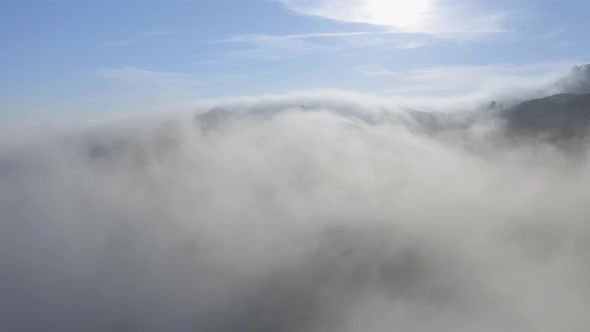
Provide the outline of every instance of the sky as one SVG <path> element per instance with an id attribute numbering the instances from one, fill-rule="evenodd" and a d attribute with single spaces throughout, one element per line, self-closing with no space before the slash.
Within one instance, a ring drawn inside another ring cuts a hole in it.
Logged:
<path id="1" fill-rule="evenodd" d="M 589 62 L 590 1 L 471 0 L 0 0 L 0 331 L 285 332 L 439 332 L 525 332 L 590 332 L 590 150 L 585 95 L 511 107 L 567 73 L 575 65 Z M 440 110 L 446 113 L 403 112 L 407 101 Z M 464 114 L 449 105 L 471 105 L 475 100 L 483 107 Z M 581 87 L 575 76 L 561 91 Z"/>
<path id="2" fill-rule="evenodd" d="M 590 45 L 588 39 L 590 3 L 580 0 L 557 1 L 509 0 L 488 1 L 432 0 L 397 1 L 393 0 L 39 0 L 0 0 L 0 115 L 4 120 L 85 116 L 181 107 L 197 100 L 330 89 L 399 97 L 452 96 L 475 94 L 481 90 L 502 88 L 509 82 L 527 84 L 564 75 L 573 65 L 587 62 Z"/>

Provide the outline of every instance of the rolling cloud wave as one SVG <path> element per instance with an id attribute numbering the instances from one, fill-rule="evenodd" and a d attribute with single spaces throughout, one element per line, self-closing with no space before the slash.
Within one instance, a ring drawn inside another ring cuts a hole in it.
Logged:
<path id="1" fill-rule="evenodd" d="M 513 135 L 504 113 L 427 113 L 367 103 L 353 96 L 348 99 L 316 96 L 312 98 L 261 99 L 238 105 L 226 104 L 194 116 L 142 122 L 124 122 L 5 148 L 0 156 L 0 329 L 10 331 L 370 331 L 585 331 L 587 327 L 590 226 L 587 221 L 590 174 L 585 137 L 578 140 L 575 153 L 550 140 Z"/>

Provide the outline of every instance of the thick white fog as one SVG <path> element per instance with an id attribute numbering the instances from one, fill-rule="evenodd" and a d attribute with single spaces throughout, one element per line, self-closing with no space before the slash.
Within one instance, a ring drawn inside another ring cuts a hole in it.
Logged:
<path id="1" fill-rule="evenodd" d="M 195 113 L 147 120 L 135 118 L 59 134 L 36 134 L 33 139 L 4 142 L 0 155 L 0 331 L 39 331 L 376 332 L 493 331 L 522 332 L 587 331 L 590 324 L 590 164 L 586 158 L 588 144 L 580 137 L 571 146 L 535 137 L 524 138 L 510 133 L 502 116 L 483 111 L 435 115 L 407 110 L 392 104 L 371 102 L 359 96 L 314 94 L 210 103 Z"/>

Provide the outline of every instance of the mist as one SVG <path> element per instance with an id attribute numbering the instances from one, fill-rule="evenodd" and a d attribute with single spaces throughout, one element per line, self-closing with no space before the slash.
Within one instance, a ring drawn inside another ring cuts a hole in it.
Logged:
<path id="1" fill-rule="evenodd" d="M 579 135 L 565 145 L 536 135 L 524 137 L 511 133 L 504 115 L 477 110 L 460 113 L 421 113 L 405 106 L 356 94 L 318 93 L 206 102 L 189 113 L 122 119 L 55 133 L 37 133 L 26 139 L 5 140 L 0 151 L 0 331 L 254 331 L 258 332 L 505 331 L 586 331 L 590 323 L 590 232 L 589 217 L 590 169 L 586 137 Z"/>

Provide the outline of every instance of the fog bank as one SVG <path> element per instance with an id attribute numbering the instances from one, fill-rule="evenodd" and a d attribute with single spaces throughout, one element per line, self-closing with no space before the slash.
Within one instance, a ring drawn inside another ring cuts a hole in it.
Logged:
<path id="1" fill-rule="evenodd" d="M 0 331 L 253 331 L 260 332 L 391 331 L 586 331 L 590 325 L 589 204 L 590 172 L 585 137 L 579 137 L 575 153 L 554 142 L 534 137 L 521 138 L 510 133 L 502 113 L 422 113 L 401 105 L 373 102 L 362 96 L 317 95 L 313 97 L 292 96 L 209 103 L 194 114 L 182 114 L 143 121 L 135 119 L 17 141 L 7 141 L 0 152 Z"/>

